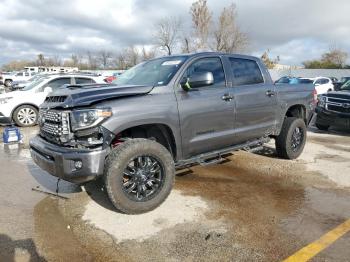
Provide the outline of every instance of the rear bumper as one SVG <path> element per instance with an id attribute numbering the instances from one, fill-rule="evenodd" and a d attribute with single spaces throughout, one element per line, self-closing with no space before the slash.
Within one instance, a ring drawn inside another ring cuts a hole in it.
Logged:
<path id="1" fill-rule="evenodd" d="M 348 128 L 350 129 L 350 114 L 332 112 L 325 110 L 321 108 L 317 107 L 316 110 L 317 115 L 316 119 L 316 123 L 322 125 L 328 126 L 332 126 Z"/>
<path id="2" fill-rule="evenodd" d="M 52 175 L 67 181 L 78 184 L 84 183 L 95 179 L 99 176 L 103 176 L 105 160 L 108 153 L 109 149 L 101 150 L 77 149 L 66 148 L 48 142 L 39 136 L 35 136 L 30 142 L 30 150 L 32 158 L 37 165 Z M 76 161 L 82 161 L 82 166 L 79 170 L 75 166 Z"/>

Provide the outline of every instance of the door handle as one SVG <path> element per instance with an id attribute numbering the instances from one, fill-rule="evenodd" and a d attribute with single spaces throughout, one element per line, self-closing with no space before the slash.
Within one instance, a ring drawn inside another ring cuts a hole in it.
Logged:
<path id="1" fill-rule="evenodd" d="M 227 101 L 231 101 L 234 97 L 234 96 L 229 94 L 225 94 L 222 96 L 222 100 Z"/>
<path id="2" fill-rule="evenodd" d="M 275 91 L 269 90 L 267 91 L 266 92 L 266 96 L 272 97 L 273 96 L 276 94 Z"/>

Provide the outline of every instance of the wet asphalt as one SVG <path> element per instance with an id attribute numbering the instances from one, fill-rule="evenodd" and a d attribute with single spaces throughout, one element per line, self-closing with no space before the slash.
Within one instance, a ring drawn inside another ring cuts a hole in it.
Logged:
<path id="1" fill-rule="evenodd" d="M 336 184 L 318 172 L 310 170 L 303 161 L 289 161 L 277 159 L 273 147 L 268 146 L 256 153 L 238 152 L 228 157 L 223 164 L 206 167 L 197 166 L 177 173 L 175 189 L 176 193 L 162 206 L 167 214 L 152 213 L 143 221 L 128 219 L 120 234 L 126 235 L 126 239 L 120 240 L 117 232 L 113 231 L 113 224 L 116 228 L 114 210 L 106 197 L 100 182 L 91 183 L 82 188 L 61 180 L 59 184 L 59 194 L 68 198 L 67 200 L 47 195 L 33 190 L 33 188 L 55 194 L 57 181 L 34 165 L 30 157 L 28 147 L 28 139 L 36 134 L 37 128 L 22 129 L 24 136 L 24 145 L 0 145 L 0 261 L 179 261 L 281 261 L 350 218 L 350 189 Z M 350 261 L 350 236 L 349 232 L 329 247 L 315 256 L 311 261 Z M 322 144 L 337 150 L 344 150 L 343 145 L 350 145 L 349 133 L 331 133 L 329 135 L 310 139 L 309 143 Z M 141 223 L 145 227 L 154 225 L 160 229 L 157 233 L 138 239 L 127 238 L 127 233 L 135 231 L 137 227 L 136 223 Z M 194 211 L 193 219 L 183 219 L 181 215 L 190 211 Z M 92 211 L 88 221 L 85 218 L 90 207 Z M 180 219 L 173 224 L 168 224 L 173 217 Z M 350 165 L 347 169 L 341 171 L 350 176 Z M 184 204 L 178 203 L 179 193 Z M 341 160 L 350 163 L 350 158 Z"/>

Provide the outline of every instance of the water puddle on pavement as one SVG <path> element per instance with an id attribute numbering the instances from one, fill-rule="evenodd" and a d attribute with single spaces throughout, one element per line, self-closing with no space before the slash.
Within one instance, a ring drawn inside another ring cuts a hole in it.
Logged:
<path id="1" fill-rule="evenodd" d="M 350 216 L 350 193 L 343 190 L 334 188 L 313 173 L 306 171 L 304 164 L 291 161 L 285 161 L 269 157 L 239 152 L 223 164 L 209 167 L 192 167 L 189 172 L 178 172 L 174 191 L 161 207 L 145 215 L 129 216 L 117 213 L 107 198 L 100 183 L 91 183 L 85 186 L 87 192 L 83 192 L 77 187 L 64 181 L 60 182 L 60 192 L 71 199 L 65 200 L 43 196 L 42 200 L 34 203 L 33 216 L 34 231 L 32 240 L 40 257 L 50 261 L 159 261 L 170 260 L 174 261 L 193 260 L 280 261 L 334 227 Z M 29 184 L 38 184 L 42 189 L 55 192 L 57 179 L 47 174 L 32 164 L 27 147 L 7 147 L 3 145 L 0 148 L 0 164 L 18 163 L 2 176 L 11 176 L 25 167 L 34 179 Z M 325 153 L 316 156 L 330 161 L 334 156 Z M 349 249 L 343 248 L 339 257 L 350 257 L 343 253 Z M 325 259 L 337 261 L 337 257 L 326 257 Z M 261 154 L 271 156 L 271 152 L 264 152 Z M 322 143 L 326 141 L 313 141 Z"/>

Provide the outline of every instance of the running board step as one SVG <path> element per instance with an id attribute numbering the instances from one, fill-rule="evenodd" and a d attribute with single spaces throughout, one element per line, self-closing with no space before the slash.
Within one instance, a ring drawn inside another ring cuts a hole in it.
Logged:
<path id="1" fill-rule="evenodd" d="M 191 166 L 197 164 L 203 165 L 207 165 L 221 162 L 225 159 L 221 156 L 230 153 L 234 151 L 241 150 L 241 149 L 253 152 L 260 149 L 262 145 L 270 141 L 270 137 L 262 137 L 262 138 L 251 141 L 246 142 L 242 144 L 234 145 L 220 150 L 216 150 L 206 153 L 201 154 L 188 159 L 182 160 L 179 161 L 175 163 L 175 167 L 176 169 L 180 169 Z M 205 159 L 213 159 L 214 157 L 214 160 L 205 161 L 207 160 Z"/>
<path id="2" fill-rule="evenodd" d="M 224 159 L 226 158 L 222 158 L 220 155 L 218 158 L 210 159 L 212 160 L 200 159 L 198 162 L 198 164 L 202 166 L 206 166 L 218 164 L 226 160 Z"/>

